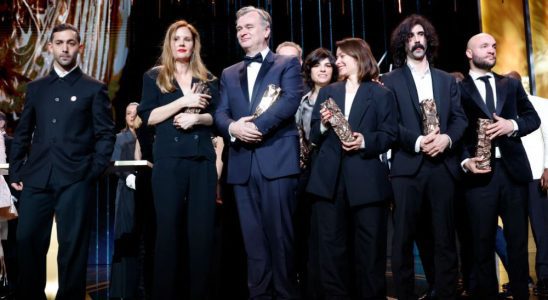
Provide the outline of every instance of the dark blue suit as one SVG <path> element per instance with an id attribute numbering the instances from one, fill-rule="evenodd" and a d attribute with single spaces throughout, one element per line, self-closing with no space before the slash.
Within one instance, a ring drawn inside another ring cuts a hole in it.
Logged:
<path id="1" fill-rule="evenodd" d="M 508 244 L 507 248 L 509 268 L 508 272 L 514 299 L 528 299 L 527 200 L 528 183 L 532 180 L 531 168 L 520 138 L 537 129 L 540 124 L 540 119 L 519 81 L 494 74 L 496 86 L 496 114 L 502 118 L 515 120 L 518 126 L 518 131 L 510 136 L 505 135 L 495 138 L 492 142 L 491 172 L 479 175 L 468 173 L 465 177 L 465 195 L 471 223 L 473 246 L 473 273 L 475 280 L 471 288 L 475 297 L 483 299 L 496 299 L 498 290 L 495 261 L 493 256 L 498 216 L 500 215 L 504 225 L 504 233 Z M 463 107 L 469 122 L 464 138 L 464 149 L 462 159 L 474 157 L 477 143 L 477 118 L 490 118 L 491 116 L 471 77 L 467 76 L 460 84 Z M 500 149 L 501 158 L 495 159 L 495 145 Z"/>
<path id="2" fill-rule="evenodd" d="M 252 100 L 248 97 L 247 67 L 243 61 L 225 69 L 221 75 L 220 101 L 215 116 L 215 122 L 222 135 L 229 140 L 228 126 L 234 121 L 253 114 L 264 92 L 269 84 L 274 84 L 282 88 L 279 100 L 253 122 L 264 137 L 259 144 L 248 144 L 238 140 L 229 143 L 227 182 L 234 185 L 235 193 L 248 261 L 248 284 L 251 298 L 271 298 L 274 294 L 277 299 L 296 298 L 297 292 L 293 263 L 293 234 L 292 215 L 295 203 L 295 193 L 299 169 L 299 144 L 294 115 L 299 105 L 302 94 L 302 82 L 298 60 L 293 57 L 281 56 L 268 52 L 262 64 L 254 85 Z"/>
<path id="3" fill-rule="evenodd" d="M 321 294 L 325 294 L 326 299 L 346 299 L 351 297 L 350 293 L 349 262 L 355 269 L 355 287 L 357 299 L 386 299 L 385 272 L 386 268 L 387 202 L 392 194 L 388 176 L 388 166 L 380 160 L 380 155 L 388 150 L 397 137 L 397 126 L 394 96 L 390 91 L 376 83 L 368 82 L 361 83 L 354 98 L 348 119 L 352 131 L 361 133 L 364 138 L 365 148 L 350 152 L 344 151 L 340 140 L 330 126 L 322 135 L 320 128 L 320 104 L 331 97 L 344 112 L 345 102 L 345 82 L 337 82 L 322 88 L 319 93 L 312 116 L 310 140 L 319 149 L 312 162 L 307 191 L 319 197 L 312 207 L 312 221 L 318 229 L 319 276 L 322 288 Z M 354 251 L 348 250 L 346 239 L 348 232 L 354 232 Z M 347 230 L 350 223 L 354 225 L 354 230 Z M 348 258 L 353 253 L 353 259 Z"/>
<path id="4" fill-rule="evenodd" d="M 448 134 L 453 144 L 442 153 L 433 158 L 415 150 L 415 143 L 423 131 L 422 126 L 420 106 L 417 90 L 410 68 L 406 65 L 383 76 L 382 79 L 386 87 L 393 91 L 396 97 L 399 128 L 398 141 L 392 150 L 392 161 L 391 176 L 394 193 L 394 228 L 392 266 L 398 299 L 414 299 L 414 275 L 413 240 L 419 245 L 428 281 L 433 284 L 439 297 L 447 299 L 456 297 L 457 263 L 453 217 L 453 196 L 455 188 L 455 179 L 459 176 L 458 154 L 456 150 L 466 127 L 466 118 L 462 109 L 458 87 L 454 78 L 443 71 L 430 67 L 433 95 L 439 116 L 440 134 Z M 431 250 L 433 254 L 423 255 Z M 432 241 L 432 233 L 435 243 Z"/>

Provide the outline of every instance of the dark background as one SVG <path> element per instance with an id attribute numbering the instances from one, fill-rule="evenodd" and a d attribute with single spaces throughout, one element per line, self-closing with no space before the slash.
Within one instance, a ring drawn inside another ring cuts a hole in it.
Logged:
<path id="1" fill-rule="evenodd" d="M 434 24 L 440 39 L 440 46 L 435 66 L 449 72 L 458 71 L 467 72 L 467 63 L 464 53 L 466 43 L 469 38 L 480 31 L 478 0 L 257 0 L 253 1 L 237 0 L 134 0 L 130 19 L 129 36 L 129 54 L 117 95 L 113 99 L 118 127 L 123 127 L 125 106 L 130 102 L 140 102 L 142 74 L 156 63 L 161 51 L 161 44 L 168 26 L 176 20 L 185 19 L 195 26 L 200 33 L 202 44 L 202 56 L 207 67 L 214 75 L 219 76 L 224 68 L 239 61 L 243 55 L 236 38 L 235 25 L 235 13 L 241 7 L 251 5 L 265 9 L 271 14 L 273 20 L 270 47 L 273 51 L 278 44 L 284 41 L 294 41 L 303 48 L 303 56 L 320 46 L 333 50 L 334 43 L 343 38 L 352 36 L 363 38 L 370 44 L 374 55 L 378 61 L 389 48 L 390 34 L 397 24 L 410 14 L 417 13 L 426 17 Z M 381 72 L 388 72 L 391 58 L 389 53 L 381 65 Z M 398 8 L 401 2 L 401 14 Z"/>

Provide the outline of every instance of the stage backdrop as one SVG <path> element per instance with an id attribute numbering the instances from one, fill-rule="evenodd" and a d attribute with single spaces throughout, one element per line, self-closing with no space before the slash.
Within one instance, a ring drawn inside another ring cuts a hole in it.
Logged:
<path id="1" fill-rule="evenodd" d="M 497 64 L 494 70 L 502 74 L 512 71 L 517 71 L 523 76 L 523 81 L 531 93 L 548 99 L 548 35 L 545 30 L 548 26 L 548 0 L 507 0 L 503 1 L 481 0 L 481 20 L 483 31 L 492 34 L 497 41 Z M 535 88 L 529 86 L 530 76 L 534 76 Z M 528 31 L 531 36 L 530 48 L 527 47 L 528 40 L 525 35 Z M 530 56 L 532 75 L 529 71 L 528 60 Z M 528 9 L 529 13 L 523 14 Z"/>
<path id="2" fill-rule="evenodd" d="M 47 51 L 47 44 L 54 25 L 61 23 L 69 23 L 75 25 L 80 31 L 84 47 L 80 57 L 80 65 L 84 72 L 100 80 L 108 83 L 111 97 L 115 95 L 119 87 L 118 81 L 126 61 L 128 51 L 127 44 L 127 27 L 133 1 L 127 0 L 86 0 L 82 1 L 72 0 L 14 0 L 12 1 L 0 1 L 0 70 L 0 108 L 4 111 L 20 111 L 22 106 L 26 82 L 46 75 L 51 69 L 53 58 Z"/>

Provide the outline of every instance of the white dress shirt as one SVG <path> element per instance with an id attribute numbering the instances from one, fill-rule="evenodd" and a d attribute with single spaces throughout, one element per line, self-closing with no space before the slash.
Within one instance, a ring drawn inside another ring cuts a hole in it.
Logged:
<path id="1" fill-rule="evenodd" d="M 419 103 L 425 100 L 429 99 L 433 99 L 433 90 L 432 79 L 430 69 L 428 65 L 424 72 L 420 72 L 410 64 L 408 62 L 407 65 L 411 71 L 412 76 L 414 81 L 418 96 Z M 420 145 L 422 140 L 424 136 L 420 135 L 416 140 L 414 149 L 416 153 L 420 153 Z"/>
<path id="2" fill-rule="evenodd" d="M 251 62 L 247 67 L 247 73 L 248 93 L 250 101 L 252 101 L 252 95 L 254 86 L 259 72 L 262 65 L 261 63 L 255 62 Z M 268 47 L 260 51 L 263 60 L 263 62 L 270 50 Z"/>
<path id="3" fill-rule="evenodd" d="M 59 77 L 62 78 L 63 78 L 74 70 L 79 66 L 77 65 L 75 65 L 71 70 L 67 71 L 64 70 L 59 68 L 54 64 L 54 70 Z"/>

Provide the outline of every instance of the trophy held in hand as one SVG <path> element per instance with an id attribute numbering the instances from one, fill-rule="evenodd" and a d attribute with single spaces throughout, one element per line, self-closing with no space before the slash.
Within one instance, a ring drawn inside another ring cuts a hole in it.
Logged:
<path id="1" fill-rule="evenodd" d="M 328 98 L 328 99 L 319 105 L 323 108 L 331 112 L 332 116 L 329 121 L 334 131 L 341 141 L 346 142 L 353 142 L 356 138 L 352 135 L 352 131 L 349 124 L 341 110 L 336 103 L 332 98 Z"/>
<path id="2" fill-rule="evenodd" d="M 474 156 L 481 158 L 481 160 L 477 162 L 476 167 L 482 170 L 486 170 L 490 169 L 490 161 L 492 153 L 491 152 L 491 141 L 486 133 L 488 126 L 494 122 L 490 119 L 484 119 L 480 118 L 478 121 L 478 127 L 477 132 L 478 136 L 478 140 L 476 148 L 476 155 Z"/>
<path id="3" fill-rule="evenodd" d="M 434 99 L 425 99 L 420 102 L 420 107 L 422 116 L 423 134 L 427 135 L 432 132 L 435 132 L 439 127 L 439 116 L 437 110 L 436 103 Z"/>

